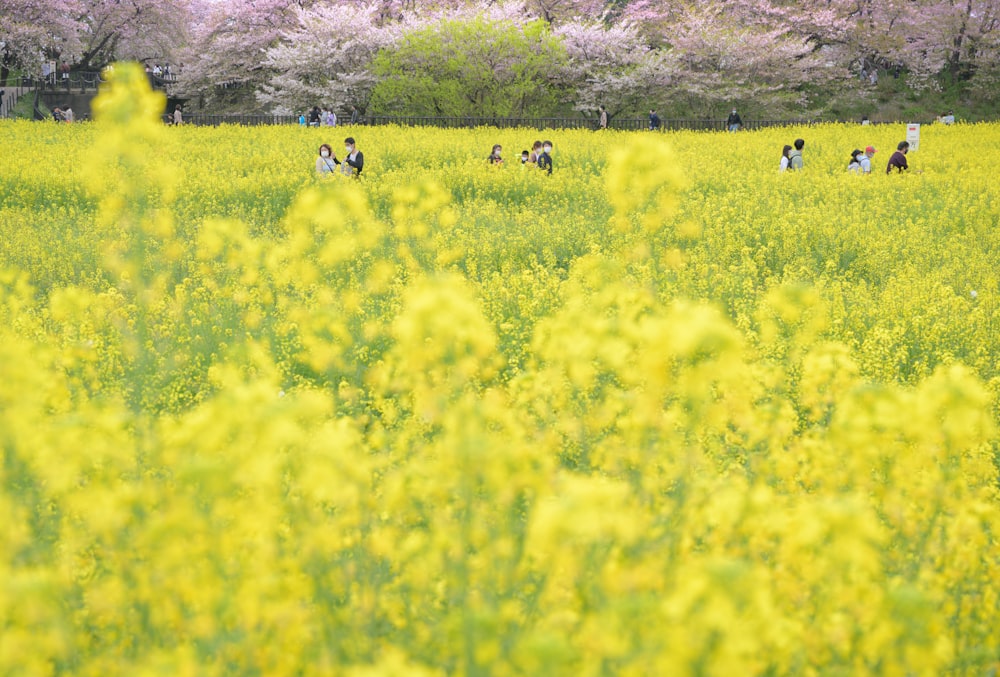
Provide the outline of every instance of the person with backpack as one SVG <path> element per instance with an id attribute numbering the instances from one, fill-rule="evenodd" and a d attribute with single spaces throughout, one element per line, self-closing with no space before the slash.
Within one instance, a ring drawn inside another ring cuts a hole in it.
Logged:
<path id="1" fill-rule="evenodd" d="M 870 174 L 872 170 L 871 160 L 876 151 L 874 147 L 869 145 L 866 148 L 864 153 L 859 157 L 860 169 L 860 173 L 865 174 Z"/>
<path id="2" fill-rule="evenodd" d="M 789 169 L 794 170 L 801 170 L 804 165 L 802 151 L 805 143 L 803 139 L 799 138 L 794 141 L 794 148 L 789 154 Z"/>
<path id="3" fill-rule="evenodd" d="M 848 172 L 855 174 L 861 173 L 861 163 L 859 157 L 863 155 L 862 151 L 860 149 L 856 149 L 851 152 L 849 163 L 847 167 Z"/>

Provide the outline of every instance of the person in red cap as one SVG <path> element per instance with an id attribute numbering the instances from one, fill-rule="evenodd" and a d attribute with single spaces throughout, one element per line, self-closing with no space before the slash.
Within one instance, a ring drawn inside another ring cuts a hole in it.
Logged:
<path id="1" fill-rule="evenodd" d="M 876 149 L 871 145 L 867 146 L 863 155 L 859 158 L 860 166 L 860 173 L 865 174 L 870 174 L 872 169 L 871 160 L 876 151 Z"/>

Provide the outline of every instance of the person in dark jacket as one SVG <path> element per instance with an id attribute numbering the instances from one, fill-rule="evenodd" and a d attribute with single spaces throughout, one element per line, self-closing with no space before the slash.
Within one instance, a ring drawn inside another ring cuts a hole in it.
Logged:
<path id="1" fill-rule="evenodd" d="M 553 163 L 551 155 L 552 147 L 552 142 L 547 140 L 543 142 L 542 153 L 538 156 L 537 165 L 540 170 L 547 172 L 548 175 L 551 175 L 553 170 Z"/>
<path id="2" fill-rule="evenodd" d="M 741 118 L 736 109 L 737 108 L 733 108 L 726 121 L 727 129 L 731 132 L 735 132 L 742 128 L 743 123 Z"/>
<path id="3" fill-rule="evenodd" d="M 651 109 L 649 115 L 649 127 L 650 131 L 658 131 L 661 125 L 661 121 L 658 115 L 654 109 Z"/>
<path id="4" fill-rule="evenodd" d="M 364 166 L 364 158 L 363 153 L 356 148 L 355 138 L 348 136 L 345 140 L 345 149 L 347 154 L 342 162 L 335 155 L 332 161 L 336 164 L 341 165 L 341 170 L 343 174 L 359 178 Z"/>
<path id="5" fill-rule="evenodd" d="M 906 156 L 909 146 L 908 141 L 903 141 L 898 144 L 897 149 L 890 158 L 887 166 L 886 173 L 891 174 L 894 167 L 899 174 L 908 169 L 908 164 Z"/>

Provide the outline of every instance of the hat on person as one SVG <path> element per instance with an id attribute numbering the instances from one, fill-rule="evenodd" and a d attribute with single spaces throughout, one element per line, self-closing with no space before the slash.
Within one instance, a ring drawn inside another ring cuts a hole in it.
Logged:
<path id="1" fill-rule="evenodd" d="M 872 153 L 872 154 L 876 153 L 876 149 L 872 146 L 867 146 L 865 150 L 866 153 Z"/>

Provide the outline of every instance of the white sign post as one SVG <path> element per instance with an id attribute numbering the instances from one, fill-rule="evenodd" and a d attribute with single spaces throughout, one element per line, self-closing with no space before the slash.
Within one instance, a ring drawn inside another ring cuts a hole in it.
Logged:
<path id="1" fill-rule="evenodd" d="M 919 150 L 920 128 L 920 124 L 912 124 L 907 124 L 906 140 L 909 144 L 909 150 L 914 151 Z"/>

